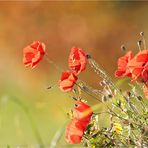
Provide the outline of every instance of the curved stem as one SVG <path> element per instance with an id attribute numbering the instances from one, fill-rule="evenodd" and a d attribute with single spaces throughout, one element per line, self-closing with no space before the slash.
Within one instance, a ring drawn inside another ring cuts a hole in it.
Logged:
<path id="1" fill-rule="evenodd" d="M 15 97 L 12 97 L 12 101 L 18 105 L 19 105 L 19 107 L 23 110 L 27 117 L 30 123 L 30 125 L 34 134 L 36 138 L 36 139 L 40 145 L 43 145 L 43 142 L 39 132 L 35 123 L 35 122 L 32 117 L 29 111 L 27 106 L 20 101 L 20 100 Z"/>

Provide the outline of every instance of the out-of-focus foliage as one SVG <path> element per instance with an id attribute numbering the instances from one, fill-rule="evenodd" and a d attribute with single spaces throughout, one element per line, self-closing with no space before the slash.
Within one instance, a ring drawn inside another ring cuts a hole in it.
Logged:
<path id="1" fill-rule="evenodd" d="M 123 53 L 120 50 L 120 45 L 124 43 L 128 49 L 137 49 L 136 45 L 134 44 L 137 39 L 137 33 L 144 31 L 147 41 L 148 35 L 147 36 L 148 28 L 147 16 L 148 2 L 57 2 L 28 1 L 24 2 L 0 2 L 0 68 L 0 147 L 6 145 L 31 145 L 38 144 L 40 139 L 31 128 L 35 123 L 35 131 L 39 132 L 44 145 L 49 145 L 56 132 L 64 125 L 67 120 L 66 113 L 71 107 L 71 103 L 73 102 L 69 96 L 60 92 L 56 85 L 60 75 L 61 71 L 57 71 L 54 66 L 50 65 L 45 61 L 41 62 L 36 69 L 32 70 L 26 69 L 22 63 L 22 49 L 34 40 L 42 40 L 46 45 L 46 50 L 50 58 L 55 61 L 55 63 L 64 69 L 67 65 L 67 54 L 72 46 L 78 46 L 85 49 L 112 75 L 115 69 L 116 61 L 117 57 Z M 95 82 L 100 80 L 97 76 L 89 77 L 92 73 L 92 71 L 87 71 L 82 75 L 82 79 L 88 81 L 92 86 L 97 87 Z M 64 146 L 66 143 L 61 139 L 59 144 Z M 49 85 L 53 86 L 51 90 L 46 89 Z M 92 104 L 91 97 L 86 99 Z M 102 105 L 99 110 L 103 109 Z"/>

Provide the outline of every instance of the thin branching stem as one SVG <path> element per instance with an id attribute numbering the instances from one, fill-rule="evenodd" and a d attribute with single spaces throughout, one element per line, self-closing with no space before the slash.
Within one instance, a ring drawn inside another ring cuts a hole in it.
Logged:
<path id="1" fill-rule="evenodd" d="M 104 81 L 105 79 L 108 84 L 109 85 L 113 88 L 112 89 L 116 90 L 118 94 L 122 96 L 124 98 L 125 98 L 120 90 L 116 87 L 111 78 L 105 71 L 105 70 L 96 63 L 95 60 L 92 59 L 90 55 L 88 55 L 88 60 L 90 65 L 99 76 L 100 76 Z"/>
<path id="2" fill-rule="evenodd" d="M 102 101 L 100 100 L 95 96 L 84 89 L 83 90 L 83 86 L 82 88 L 79 84 L 75 83 L 76 85 L 77 86 L 84 92 L 95 99 L 96 100 L 102 103 Z"/>

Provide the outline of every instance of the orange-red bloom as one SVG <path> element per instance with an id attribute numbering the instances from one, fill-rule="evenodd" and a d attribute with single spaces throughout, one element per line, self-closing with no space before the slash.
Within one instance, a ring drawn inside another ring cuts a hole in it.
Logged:
<path id="1" fill-rule="evenodd" d="M 146 99 L 148 99 L 148 88 L 146 86 L 143 90 L 143 91 L 145 95 Z"/>
<path id="2" fill-rule="evenodd" d="M 76 47 L 72 48 L 70 53 L 68 62 L 69 64 L 69 68 L 76 74 L 78 74 L 86 69 L 87 59 L 85 52 L 80 48 L 74 48 Z"/>
<path id="3" fill-rule="evenodd" d="M 81 101 L 77 101 L 75 104 L 75 109 L 74 107 L 73 112 L 74 118 L 75 118 L 79 120 L 89 122 L 91 117 L 93 113 L 92 109 L 89 107 L 91 106 L 89 106 L 85 103 Z"/>
<path id="4" fill-rule="evenodd" d="M 77 101 L 73 110 L 73 119 L 71 121 L 67 126 L 66 131 L 66 137 L 65 137 L 67 142 L 71 144 L 75 144 L 80 143 L 86 129 L 90 121 L 91 117 L 93 113 L 92 109 L 85 103 L 81 101 Z"/>
<path id="5" fill-rule="evenodd" d="M 141 51 L 135 55 L 135 57 L 127 64 L 129 65 L 127 65 L 130 70 L 131 74 L 132 74 L 132 78 L 133 80 L 137 80 L 137 79 L 146 83 L 147 83 L 148 79 L 148 50 L 145 50 Z"/>
<path id="6" fill-rule="evenodd" d="M 81 121 L 80 121 L 76 119 L 72 119 L 70 123 L 67 125 L 65 134 L 65 138 L 68 143 L 73 144 L 77 144 L 81 142 L 82 137 L 84 133 L 84 129 L 82 125 L 81 126 Z"/>
<path id="7" fill-rule="evenodd" d="M 63 72 L 61 76 L 61 78 L 59 82 L 59 86 L 62 91 L 64 92 L 68 92 L 72 91 L 73 87 L 76 82 L 78 78 L 77 77 L 73 72 L 67 71 L 65 72 Z"/>
<path id="8" fill-rule="evenodd" d="M 129 62 L 130 62 L 133 57 L 133 55 L 132 51 L 127 52 L 124 56 L 123 56 L 118 59 L 118 69 L 115 73 L 115 76 L 118 77 L 122 77 L 126 76 L 131 77 L 131 73 L 128 67 L 127 66 Z"/>
<path id="9" fill-rule="evenodd" d="M 45 44 L 38 41 L 33 42 L 31 45 L 29 45 L 23 49 L 23 62 L 27 68 L 28 67 L 35 68 L 37 65 L 42 59 L 45 53 Z"/>

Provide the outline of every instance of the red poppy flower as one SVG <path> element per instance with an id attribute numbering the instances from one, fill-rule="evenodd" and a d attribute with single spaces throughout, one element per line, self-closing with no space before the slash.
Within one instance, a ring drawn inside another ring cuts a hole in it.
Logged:
<path id="1" fill-rule="evenodd" d="M 146 99 L 148 99 L 148 88 L 146 86 L 143 90 L 143 91 L 145 95 Z"/>
<path id="2" fill-rule="evenodd" d="M 132 58 L 133 58 L 133 54 L 132 51 L 127 52 L 124 56 L 123 56 L 118 59 L 118 69 L 115 73 L 115 76 L 118 77 L 122 77 L 126 76 L 131 77 L 131 73 L 128 68 L 127 65 Z"/>
<path id="3" fill-rule="evenodd" d="M 77 101 L 75 105 L 76 106 L 73 110 L 74 119 L 75 117 L 77 119 L 85 122 L 85 124 L 88 124 L 93 113 L 92 109 L 89 107 L 91 106 L 89 106 L 85 103 L 81 101 Z"/>
<path id="4" fill-rule="evenodd" d="M 146 65 L 145 65 L 143 70 L 141 74 L 142 81 L 146 83 L 147 85 L 148 83 L 148 61 Z"/>
<path id="5" fill-rule="evenodd" d="M 72 48 L 70 53 L 68 62 L 69 64 L 69 68 L 76 74 L 78 74 L 86 69 L 87 59 L 85 52 L 80 48 L 74 48 L 76 47 Z"/>
<path id="6" fill-rule="evenodd" d="M 137 79 L 141 81 L 144 81 L 146 84 L 148 80 L 148 50 L 144 50 L 142 51 L 141 51 L 137 54 L 135 56 L 128 64 L 127 67 L 129 68 L 132 75 L 132 79 L 134 80 L 138 80 Z"/>
<path id="7" fill-rule="evenodd" d="M 67 126 L 66 131 L 66 141 L 69 143 L 73 144 L 80 143 L 86 129 L 90 121 L 90 119 L 92 115 L 92 110 L 88 105 L 81 101 L 77 101 L 75 105 L 76 105 L 73 110 L 73 113 L 74 117 L 71 121 Z"/>
<path id="8" fill-rule="evenodd" d="M 29 45 L 23 49 L 23 62 L 27 68 L 28 67 L 35 68 L 37 65 L 42 59 L 45 53 L 45 44 L 38 41 L 33 42 L 31 45 Z"/>
<path id="9" fill-rule="evenodd" d="M 76 82 L 78 78 L 77 77 L 73 72 L 67 71 L 68 72 L 63 72 L 61 76 L 61 78 L 59 82 L 59 86 L 62 91 L 64 92 L 68 92 L 72 91 L 73 87 Z"/>
<path id="10" fill-rule="evenodd" d="M 73 144 L 77 144 L 81 142 L 82 137 L 84 133 L 84 129 L 82 125 L 81 126 L 81 121 L 80 121 L 76 119 L 72 119 L 70 123 L 67 125 L 65 134 L 65 138 L 68 143 Z"/>

